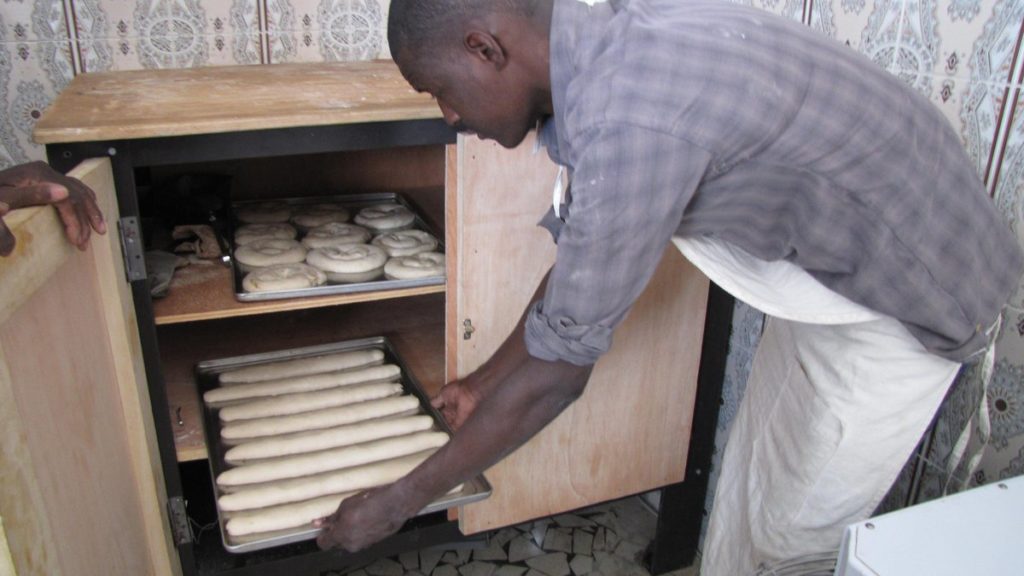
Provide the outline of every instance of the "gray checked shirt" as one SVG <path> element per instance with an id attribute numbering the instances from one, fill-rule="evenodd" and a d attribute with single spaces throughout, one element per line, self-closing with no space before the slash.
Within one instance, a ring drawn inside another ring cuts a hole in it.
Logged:
<path id="1" fill-rule="evenodd" d="M 532 356 L 584 365 L 592 363 L 611 346 L 612 333 L 647 284 L 672 236 L 707 235 L 736 245 L 762 260 L 787 260 L 800 266 L 824 285 L 854 301 L 900 320 L 930 352 L 960 362 L 987 346 L 986 329 L 994 322 L 1024 271 L 1024 256 L 1005 222 L 1000 218 L 948 121 L 926 99 L 854 51 L 795 22 L 721 0 L 624 0 L 590 6 L 576 0 L 556 0 L 551 31 L 551 78 L 555 113 L 540 133 L 551 157 L 572 173 L 571 200 L 556 225 L 557 257 L 544 297 L 527 315 L 526 342 Z"/>

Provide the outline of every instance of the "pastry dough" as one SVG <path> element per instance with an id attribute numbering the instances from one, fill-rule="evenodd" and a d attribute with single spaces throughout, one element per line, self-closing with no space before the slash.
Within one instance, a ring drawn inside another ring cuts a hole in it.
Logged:
<path id="1" fill-rule="evenodd" d="M 398 280 L 427 278 L 445 276 L 445 255 L 434 252 L 423 252 L 414 255 L 392 258 L 386 263 L 384 271 L 386 278 Z"/>
<path id="2" fill-rule="evenodd" d="M 291 264 L 278 264 L 258 269 L 248 273 L 242 280 L 243 291 L 250 292 L 293 290 L 316 287 L 326 283 L 326 274 L 320 270 L 307 264 L 299 262 Z"/>
<path id="3" fill-rule="evenodd" d="M 376 383 L 340 387 L 317 391 L 283 395 L 271 398 L 254 400 L 221 408 L 219 414 L 221 421 L 228 422 L 289 415 L 358 403 L 402 394 L 403 388 L 400 383 Z"/>
<path id="4" fill-rule="evenodd" d="M 294 455 L 341 447 L 390 437 L 406 435 L 431 429 L 435 423 L 430 415 L 416 415 L 407 417 L 379 419 L 328 429 L 301 433 L 281 438 L 270 438 L 242 443 L 227 450 L 224 457 L 226 462 L 233 465 L 238 465 L 256 460 Z"/>
<path id="5" fill-rule="evenodd" d="M 249 203 L 241 205 L 235 207 L 235 215 L 237 220 L 246 224 L 267 223 L 276 223 L 287 222 L 291 215 L 291 210 L 285 202 L 267 202 Z"/>
<path id="6" fill-rule="evenodd" d="M 308 263 L 324 271 L 330 281 L 344 283 L 365 282 L 379 278 L 382 274 L 387 257 L 386 253 L 380 247 L 364 244 L 349 244 L 338 246 L 330 246 L 311 250 L 306 258 Z"/>
<path id="7" fill-rule="evenodd" d="M 340 223 L 347 222 L 350 216 L 348 210 L 339 204 L 334 204 L 327 203 L 323 204 L 317 204 L 296 206 L 291 221 L 302 230 L 307 230 L 330 223 Z"/>
<path id="8" fill-rule="evenodd" d="M 257 269 L 277 264 L 302 263 L 305 259 L 307 251 L 298 241 L 283 239 L 261 239 L 239 247 L 235 251 L 234 256 L 240 270 L 244 272 L 250 272 Z"/>
<path id="9" fill-rule="evenodd" d="M 337 222 L 322 225 L 310 230 L 302 240 L 303 245 L 310 249 L 349 244 L 361 244 L 370 240 L 371 234 L 367 229 L 357 225 Z"/>
<path id="10" fill-rule="evenodd" d="M 239 384 L 212 389 L 204 393 L 204 401 L 213 408 L 229 402 L 279 396 L 363 384 L 386 382 L 393 382 L 400 377 L 401 369 L 393 363 L 357 369 L 300 376 L 250 383 Z"/>
<path id="11" fill-rule="evenodd" d="M 292 225 L 285 223 L 266 223 L 262 224 L 250 224 L 242 226 L 236 230 L 234 236 L 236 246 L 246 245 L 256 240 L 267 238 L 291 240 L 296 238 L 297 230 Z"/>
<path id="12" fill-rule="evenodd" d="M 381 203 L 363 208 L 357 213 L 354 219 L 355 223 L 363 226 L 377 233 L 405 229 L 411 226 L 415 220 L 415 216 L 408 208 L 396 203 Z"/>
<path id="13" fill-rule="evenodd" d="M 433 251 L 437 247 L 438 243 L 436 239 L 428 233 L 420 230 L 404 230 L 400 231 L 389 232 L 379 235 L 372 240 L 371 244 L 379 246 L 385 250 L 390 257 L 408 256 L 420 253 Z"/>
<path id="14" fill-rule="evenodd" d="M 381 362 L 384 357 L 383 351 L 378 349 L 367 349 L 333 353 L 324 355 L 265 363 L 222 372 L 219 376 L 219 380 L 222 385 L 243 382 L 256 382 L 326 372 L 330 372 L 366 366 Z"/>
<path id="15" fill-rule="evenodd" d="M 225 494 L 218 498 L 218 505 L 221 510 L 228 512 L 253 509 L 306 500 L 332 494 L 357 491 L 392 483 L 407 474 L 432 454 L 435 450 L 431 450 L 413 455 L 312 476 L 278 481 L 240 490 L 229 494 Z"/>
<path id="16" fill-rule="evenodd" d="M 407 412 L 418 409 L 421 405 L 415 396 L 407 395 L 363 402 L 310 412 L 283 416 L 263 418 L 229 423 L 222 426 L 221 435 L 224 441 L 237 443 L 247 439 L 259 438 L 276 435 L 329 428 Z"/>
<path id="17" fill-rule="evenodd" d="M 417 453 L 429 449 L 436 449 L 447 443 L 449 436 L 444 432 L 436 432 L 426 431 L 403 436 L 389 438 L 343 447 L 320 451 L 313 454 L 303 454 L 244 465 L 227 470 L 219 475 L 216 481 L 219 486 L 241 486 L 312 475 L 391 459 Z"/>

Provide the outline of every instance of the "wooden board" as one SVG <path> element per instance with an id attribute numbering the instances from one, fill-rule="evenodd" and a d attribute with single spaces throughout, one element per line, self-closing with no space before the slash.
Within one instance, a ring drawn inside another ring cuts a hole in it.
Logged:
<path id="1" fill-rule="evenodd" d="M 391 61 L 286 64 L 105 72 L 77 75 L 49 107 L 35 127 L 34 140 L 42 144 L 126 139 L 367 122 L 440 118 L 440 111 L 430 97 L 412 90 Z"/>
<path id="2" fill-rule="evenodd" d="M 653 280 L 617 332 L 612 350 L 599 361 L 583 396 L 527 444 L 485 473 L 495 488 L 491 498 L 460 510 L 460 526 L 464 533 L 480 532 L 660 487 L 683 479 L 692 415 L 709 281 L 673 250 L 668 250 Z M 510 332 L 542 277 L 553 261 L 555 248 L 548 233 L 535 225 L 548 207 L 555 169 L 543 153 L 533 155 L 531 140 L 511 152 L 480 140 L 461 137 L 448 200 L 450 242 L 456 242 L 457 265 L 450 268 L 447 341 L 451 374 L 463 377 L 486 360 Z M 465 340 L 463 323 L 469 319 L 475 331 Z"/>
<path id="3" fill-rule="evenodd" d="M 158 467 L 141 364 L 139 343 L 117 240 L 113 234 L 93 238 L 87 251 L 79 252 L 68 247 L 52 207 L 32 209 L 14 225 L 19 251 L 0 265 L 0 293 L 20 303 L 0 320 L 0 512 L 15 569 L 21 574 L 166 574 L 181 573 L 161 504 L 165 499 L 162 482 L 156 478 Z M 109 160 L 90 160 L 70 173 L 92 187 L 108 220 L 117 220 Z M 21 267 L 40 274 L 29 284 L 25 274 L 6 274 Z M 29 293 L 22 292 L 27 285 L 37 286 Z M 53 250 L 39 251 L 42 245 L 52 246 Z"/>
<path id="4" fill-rule="evenodd" d="M 194 367 L 201 361 L 302 347 L 383 335 L 388 337 L 415 378 L 431 396 L 444 384 L 444 296 L 440 294 L 396 300 L 225 320 L 164 326 L 158 330 L 163 370 L 168 393 L 168 402 L 178 461 L 206 459 L 207 454 L 201 421 L 201 406 L 194 375 Z"/>

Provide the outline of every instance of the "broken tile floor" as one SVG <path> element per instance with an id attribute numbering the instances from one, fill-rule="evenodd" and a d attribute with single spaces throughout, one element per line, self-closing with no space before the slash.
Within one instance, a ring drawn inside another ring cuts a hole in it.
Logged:
<path id="1" fill-rule="evenodd" d="M 495 531 L 486 542 L 464 544 L 452 549 L 437 548 L 405 553 L 395 557 L 379 559 L 368 565 L 342 572 L 328 572 L 326 576 L 644 576 L 651 576 L 643 566 L 642 557 L 655 532 L 656 514 L 638 496 Z M 696 576 L 698 570 L 694 567 L 670 573 L 671 576 Z"/>

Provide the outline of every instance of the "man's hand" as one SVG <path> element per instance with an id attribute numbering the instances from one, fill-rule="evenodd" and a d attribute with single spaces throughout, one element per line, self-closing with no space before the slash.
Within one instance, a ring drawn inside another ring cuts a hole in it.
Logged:
<path id="1" fill-rule="evenodd" d="M 321 550 L 340 547 L 349 552 L 356 552 L 397 532 L 407 520 L 415 514 L 416 510 L 406 512 L 401 505 L 400 498 L 395 495 L 394 484 L 362 492 L 344 500 L 335 513 L 314 523 L 323 529 L 316 541 Z"/>
<path id="2" fill-rule="evenodd" d="M 68 241 L 84 251 L 92 230 L 101 234 L 105 233 L 106 228 L 102 214 L 97 204 L 94 192 L 78 180 L 61 175 L 43 162 L 32 162 L 0 171 L 0 218 L 15 209 L 36 205 L 54 204 L 63 223 Z M 0 255 L 7 256 L 13 251 L 16 239 L 4 223 L 0 220 Z"/>
<path id="3" fill-rule="evenodd" d="M 475 409 L 479 401 L 478 395 L 473 391 L 473 387 L 465 381 L 455 381 L 445 385 L 431 403 L 433 407 L 439 410 L 453 431 L 458 430 Z"/>

